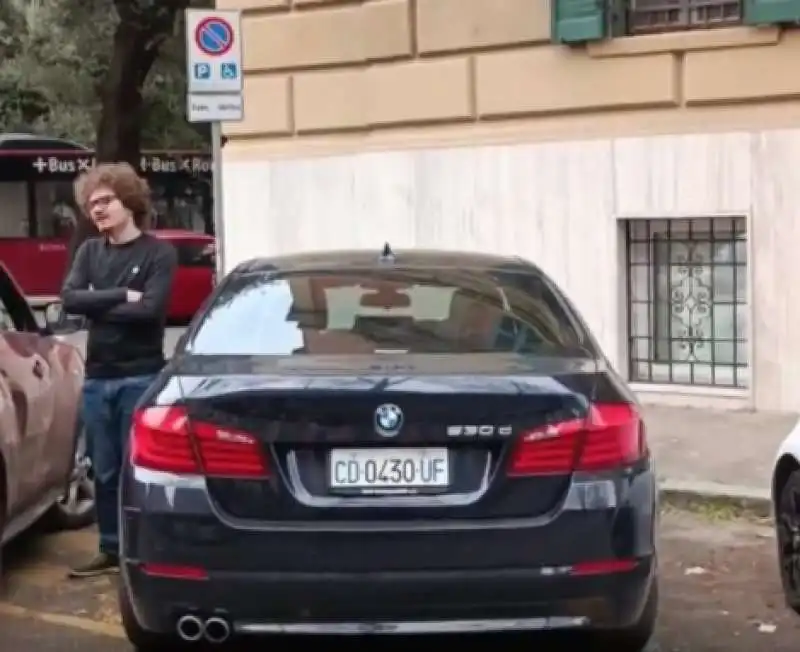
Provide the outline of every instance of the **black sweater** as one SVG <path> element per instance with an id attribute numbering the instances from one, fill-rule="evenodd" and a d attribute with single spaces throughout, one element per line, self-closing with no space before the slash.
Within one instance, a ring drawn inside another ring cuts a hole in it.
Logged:
<path id="1" fill-rule="evenodd" d="M 170 293 L 177 265 L 177 256 L 173 246 L 146 233 L 125 244 L 112 244 L 104 237 L 91 238 L 79 246 L 64 284 L 61 295 L 65 312 L 85 316 L 89 319 L 86 371 L 87 378 L 118 378 L 158 373 L 164 364 L 163 341 Z M 127 302 L 128 289 L 142 292 L 141 300 L 134 302 Z"/>

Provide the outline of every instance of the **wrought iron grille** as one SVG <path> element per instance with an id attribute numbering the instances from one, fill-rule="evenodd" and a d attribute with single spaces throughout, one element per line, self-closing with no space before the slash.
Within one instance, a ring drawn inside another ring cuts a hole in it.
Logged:
<path id="1" fill-rule="evenodd" d="M 628 306 L 629 379 L 639 382 L 744 387 L 750 383 L 747 346 L 747 249 L 744 217 L 684 220 L 631 220 L 626 223 Z"/>
<path id="2" fill-rule="evenodd" d="M 629 0 L 629 33 L 644 33 L 709 28 L 734 24 L 741 22 L 743 0 Z"/>

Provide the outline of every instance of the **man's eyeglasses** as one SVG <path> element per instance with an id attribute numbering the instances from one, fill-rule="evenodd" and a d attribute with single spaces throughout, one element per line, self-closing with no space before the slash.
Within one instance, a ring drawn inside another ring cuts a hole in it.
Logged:
<path id="1" fill-rule="evenodd" d="M 96 207 L 105 208 L 114 202 L 117 198 L 115 195 L 107 195 L 105 196 L 98 197 L 88 202 L 87 203 L 87 209 L 91 210 Z"/>

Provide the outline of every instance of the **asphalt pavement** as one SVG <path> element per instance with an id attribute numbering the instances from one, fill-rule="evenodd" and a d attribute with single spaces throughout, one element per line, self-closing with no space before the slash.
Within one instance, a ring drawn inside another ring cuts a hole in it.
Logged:
<path id="1" fill-rule="evenodd" d="M 0 644 L 0 649 L 10 651 L 14 650 L 29 652 L 130 652 L 131 648 L 119 639 L 111 639 L 101 636 L 93 636 L 73 629 L 55 624 L 48 624 L 35 620 L 16 618 L 7 618 L 0 615 L 0 628 L 2 640 Z"/>
<path id="2" fill-rule="evenodd" d="M 648 652 L 752 652 L 756 650 L 795 652 L 800 635 L 800 618 L 786 608 L 782 599 L 775 560 L 775 545 L 771 528 L 759 523 L 667 510 L 662 521 L 661 564 L 662 602 L 658 635 Z M 35 652 L 130 652 L 121 631 L 116 608 L 113 581 L 107 578 L 77 581 L 65 579 L 68 565 L 91 553 L 95 542 L 93 531 L 52 535 L 34 534 L 15 544 L 6 554 L 7 574 L 5 597 L 0 603 L 0 650 Z M 513 637 L 489 637 L 471 643 L 487 647 L 510 643 Z M 349 648 L 373 649 L 390 643 L 384 642 L 350 641 Z M 243 650 L 265 649 L 263 645 L 245 644 Z M 554 647 L 548 641 L 544 641 L 543 650 Z M 268 646 L 275 650 L 276 641 Z"/>

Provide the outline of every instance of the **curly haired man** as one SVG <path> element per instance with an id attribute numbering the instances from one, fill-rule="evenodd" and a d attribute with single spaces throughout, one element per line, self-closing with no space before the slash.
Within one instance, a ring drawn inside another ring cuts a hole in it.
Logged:
<path id="1" fill-rule="evenodd" d="M 119 571 L 117 501 L 119 476 L 135 405 L 165 363 L 163 349 L 167 306 L 177 263 L 176 253 L 171 245 L 145 232 L 151 211 L 150 192 L 147 184 L 129 164 L 100 164 L 81 176 L 75 183 L 76 202 L 98 230 L 99 235 L 88 239 L 78 247 L 61 293 L 65 313 L 85 316 L 89 322 L 85 381 L 82 400 L 82 414 L 95 476 L 97 518 L 100 535 L 98 554 L 86 564 L 71 570 L 71 577 L 87 577 Z"/>

